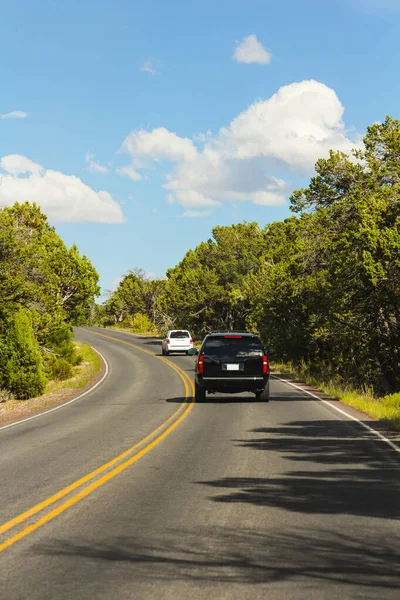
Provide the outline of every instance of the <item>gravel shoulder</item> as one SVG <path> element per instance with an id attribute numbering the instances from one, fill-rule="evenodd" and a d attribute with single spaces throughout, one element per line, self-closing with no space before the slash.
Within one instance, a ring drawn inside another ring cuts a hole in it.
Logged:
<path id="1" fill-rule="evenodd" d="M 28 400 L 11 399 L 0 403 L 0 423 L 5 423 L 44 409 L 55 404 L 62 402 L 92 384 L 98 377 L 102 369 L 102 362 L 100 356 L 88 345 L 76 342 L 79 353 L 83 358 L 83 362 L 74 368 L 74 374 L 72 378 L 64 381 L 49 381 L 47 385 L 45 394 Z"/>

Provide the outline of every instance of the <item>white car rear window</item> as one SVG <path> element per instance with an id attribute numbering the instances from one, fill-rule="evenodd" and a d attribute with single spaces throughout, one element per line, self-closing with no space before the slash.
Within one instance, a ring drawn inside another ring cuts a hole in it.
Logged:
<path id="1" fill-rule="evenodd" d="M 171 331 L 170 337 L 171 339 L 176 338 L 189 338 L 189 332 L 187 331 L 173 331 L 172 333 Z"/>

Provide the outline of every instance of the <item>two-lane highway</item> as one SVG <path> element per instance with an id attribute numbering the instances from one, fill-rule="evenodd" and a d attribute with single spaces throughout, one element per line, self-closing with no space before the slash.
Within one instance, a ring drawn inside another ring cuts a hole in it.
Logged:
<path id="1" fill-rule="evenodd" d="M 398 598 L 400 593 L 400 454 L 356 422 L 281 380 L 272 380 L 270 404 L 255 402 L 253 397 L 216 395 L 199 405 L 191 403 L 194 358 L 182 356 L 162 357 L 160 342 L 105 329 L 77 330 L 78 338 L 93 345 L 105 356 L 110 370 L 104 382 L 82 400 L 0 432 L 0 596 L 2 600 L 31 599 L 186 599 L 191 598 L 224 599 L 260 598 L 277 599 Z"/>

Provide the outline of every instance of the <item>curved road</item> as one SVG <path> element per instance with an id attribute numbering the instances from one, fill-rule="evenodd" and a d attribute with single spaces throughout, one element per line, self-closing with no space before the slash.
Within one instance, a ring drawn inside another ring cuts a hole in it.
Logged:
<path id="1" fill-rule="evenodd" d="M 182 356 L 162 358 L 158 341 L 102 329 L 76 330 L 77 337 L 98 349 L 108 361 L 109 373 L 103 382 L 87 396 L 58 410 L 0 431 L 0 598 L 5 600 L 102 599 L 285 599 L 398 599 L 400 594 L 400 454 L 352 420 L 283 381 L 272 379 L 270 403 L 259 403 L 243 395 L 226 398 L 218 394 L 202 405 L 190 403 L 194 358 Z"/>

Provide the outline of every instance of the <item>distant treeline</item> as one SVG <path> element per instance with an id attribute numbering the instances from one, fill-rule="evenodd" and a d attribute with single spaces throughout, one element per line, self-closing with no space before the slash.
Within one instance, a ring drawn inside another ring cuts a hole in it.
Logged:
<path id="1" fill-rule="evenodd" d="M 24 203 L 0 210 L 0 400 L 10 394 L 23 399 L 42 394 L 49 379 L 64 379 L 71 375 L 73 366 L 79 361 L 72 339 L 72 325 L 87 321 L 94 304 L 94 297 L 99 293 L 97 272 L 86 257 L 80 255 L 76 245 L 68 248 L 50 225 L 38 206 Z"/>
<path id="2" fill-rule="evenodd" d="M 275 358 L 308 363 L 315 371 L 339 380 L 359 386 L 368 385 L 385 392 L 400 390 L 399 321 L 400 295 L 400 122 L 387 117 L 384 123 L 369 127 L 364 140 L 364 149 L 351 156 L 338 152 L 331 152 L 329 158 L 319 160 L 308 188 L 295 191 L 290 200 L 294 217 L 259 228 L 256 222 L 213 228 L 212 238 L 189 251 L 177 266 L 168 270 L 166 280 L 148 280 L 140 269 L 128 273 L 103 305 L 96 308 L 94 322 L 105 325 L 118 324 L 141 331 L 154 329 L 159 331 L 172 327 L 189 327 L 198 338 L 214 328 L 248 329 L 260 332 L 266 344 L 275 348 Z"/>

